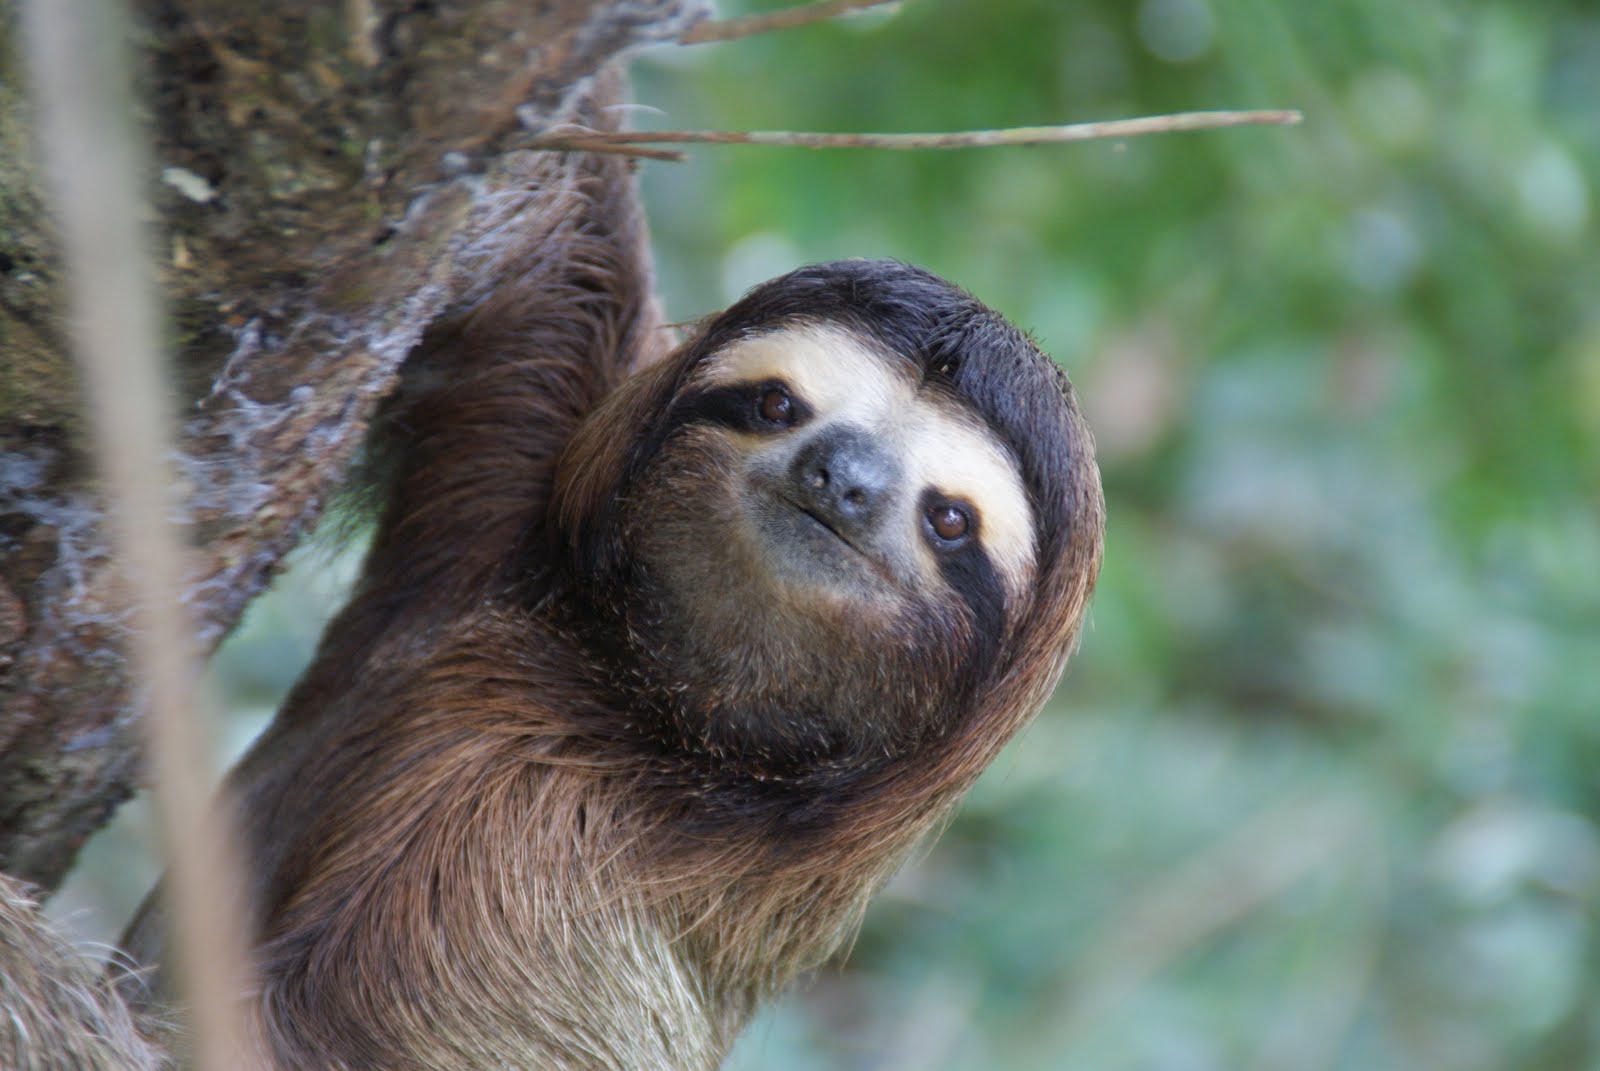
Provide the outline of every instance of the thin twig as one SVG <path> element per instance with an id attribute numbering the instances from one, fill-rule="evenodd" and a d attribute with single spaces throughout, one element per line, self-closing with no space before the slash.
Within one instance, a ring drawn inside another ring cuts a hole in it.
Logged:
<path id="1" fill-rule="evenodd" d="M 685 162 L 689 155 L 682 151 L 652 148 L 641 145 L 618 145 L 598 148 L 591 151 L 639 158 L 673 162 Z M 547 147 L 541 139 L 531 146 L 535 149 L 542 149 Z"/>
<path id="2" fill-rule="evenodd" d="M 193 1027 L 192 1062 L 203 1071 L 244 1069 L 241 991 L 248 986 L 242 904 L 234 853 L 205 773 L 211 756 L 196 694 L 199 663 L 188 616 L 180 600 L 183 589 L 181 538 L 168 520 L 173 483 L 167 472 L 172 424 L 163 374 L 158 305 L 142 220 L 149 216 L 138 192 L 146 172 L 125 105 L 130 64 L 121 52 L 128 15 L 121 4 L 32 0 L 24 6 L 28 57 L 69 280 L 68 299 L 112 540 L 129 598 L 133 626 L 127 656 L 139 679 L 155 794 L 171 865 L 168 888 L 180 970 Z"/>
<path id="3" fill-rule="evenodd" d="M 1063 125 L 935 133 L 887 133 L 865 134 L 770 131 L 621 131 L 555 130 L 538 137 L 529 146 L 535 149 L 621 153 L 636 153 L 635 146 L 646 144 L 722 144 L 800 147 L 814 149 L 857 148 L 897 150 L 940 150 L 1070 143 L 1250 125 L 1292 125 L 1302 121 L 1302 113 L 1292 110 L 1266 111 L 1206 111 Z"/>
<path id="4" fill-rule="evenodd" d="M 728 41 L 764 33 L 789 29 L 833 18 L 856 11 L 900 2 L 900 0 L 822 0 L 822 2 L 788 8 L 769 13 L 748 15 L 722 20 L 707 20 L 696 24 L 678 40 L 682 44 L 696 44 Z"/>

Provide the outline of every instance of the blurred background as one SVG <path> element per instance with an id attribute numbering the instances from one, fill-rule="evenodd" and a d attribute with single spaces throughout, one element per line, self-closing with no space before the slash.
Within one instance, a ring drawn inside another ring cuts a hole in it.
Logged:
<path id="1" fill-rule="evenodd" d="M 649 52 L 635 69 L 641 127 L 860 131 L 957 129 L 1104 119 L 1178 110 L 1300 107 L 1307 124 L 1081 145 L 918 154 L 735 147 L 691 149 L 691 162 L 642 166 L 669 315 L 687 321 L 800 262 L 859 255 L 903 257 L 957 281 L 1028 329 L 1069 369 L 1097 434 L 1110 511 L 1106 563 L 1081 649 L 1055 701 L 982 780 L 945 835 L 880 896 L 843 970 L 824 971 L 760 1019 L 738 1047 L 734 1069 L 954 1070 L 1600 1069 L 1600 245 L 1594 218 L 1600 169 L 1600 9 L 1580 0 L 1334 0 L 913 0 L 900 10 L 738 43 Z M 233 638 L 216 667 L 236 746 L 265 718 L 305 661 L 358 557 L 313 546 Z M 52 908 L 90 933 L 114 935 L 155 866 L 132 851 L 144 820 L 131 806 Z"/>

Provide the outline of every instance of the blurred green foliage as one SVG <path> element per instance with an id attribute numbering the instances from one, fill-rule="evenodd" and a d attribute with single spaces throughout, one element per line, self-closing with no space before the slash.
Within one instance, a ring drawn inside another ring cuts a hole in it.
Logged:
<path id="1" fill-rule="evenodd" d="M 1212 108 L 1301 107 L 1307 124 L 1071 146 L 912 154 L 728 147 L 693 149 L 690 163 L 643 165 L 663 287 L 672 316 L 687 320 L 724 305 L 749 285 L 805 261 L 861 255 L 910 259 L 959 282 L 1027 328 L 1070 370 L 1098 436 L 1110 512 L 1106 565 L 1081 649 L 1055 702 L 979 785 L 944 837 L 880 897 L 843 971 L 826 971 L 757 1022 L 735 1054 L 734 1068 L 959 1071 L 1600 1069 L 1600 246 L 1593 214 L 1600 171 L 1600 10 L 1577 0 L 1350 0 L 1295 4 L 1253 0 L 912 0 L 902 10 L 743 42 L 648 53 L 637 68 L 638 126 L 809 130 L 930 130 L 1050 123 Z M 304 568 L 259 606 L 221 659 L 218 676 L 238 707 L 268 706 L 295 675 L 328 603 L 323 575 Z"/>

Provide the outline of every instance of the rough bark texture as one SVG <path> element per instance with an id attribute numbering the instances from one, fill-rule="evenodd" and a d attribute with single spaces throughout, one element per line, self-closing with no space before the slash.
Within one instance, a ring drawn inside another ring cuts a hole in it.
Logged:
<path id="1" fill-rule="evenodd" d="M 154 149 L 150 187 L 186 417 L 179 460 L 195 547 L 187 596 L 205 645 L 217 643 L 318 516 L 361 442 L 371 413 L 426 326 L 471 296 L 464 255 L 503 219 L 497 196 L 520 188 L 530 170 L 518 138 L 567 116 L 618 55 L 637 45 L 674 40 L 708 12 L 705 0 L 295 0 L 266 5 L 228 0 L 138 0 L 143 104 Z M 125 618 L 84 453 L 55 253 L 29 137 L 13 9 L 0 7 L 0 869 L 49 889 L 65 874 L 82 842 L 131 791 L 136 776 L 138 711 L 122 661 Z"/>

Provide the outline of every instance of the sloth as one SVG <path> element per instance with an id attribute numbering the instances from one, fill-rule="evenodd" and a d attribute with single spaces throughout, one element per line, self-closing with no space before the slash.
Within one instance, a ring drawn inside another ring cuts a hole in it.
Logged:
<path id="1" fill-rule="evenodd" d="M 629 202 L 593 193 L 556 256 L 539 256 L 420 344 L 378 432 L 385 502 L 361 580 L 284 709 L 233 776 L 250 851 L 259 979 L 251 1000 L 253 1040 L 270 1066 L 348 1068 L 714 1069 L 760 1003 L 847 942 L 871 896 L 1053 690 L 1075 639 L 1099 564 L 1104 511 L 1090 438 L 1064 373 L 1023 334 L 963 290 L 919 268 L 879 259 L 807 266 L 759 286 L 665 353 L 639 266 L 628 255 Z M 147 914 L 131 940 L 148 951 L 155 925 Z"/>

